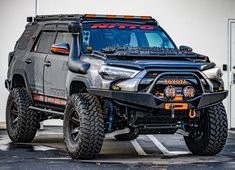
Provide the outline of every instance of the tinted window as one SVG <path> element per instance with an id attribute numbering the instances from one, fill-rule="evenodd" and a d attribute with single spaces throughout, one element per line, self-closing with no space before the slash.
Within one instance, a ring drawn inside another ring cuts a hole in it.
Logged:
<path id="1" fill-rule="evenodd" d="M 24 50 L 27 46 L 30 41 L 30 39 L 33 34 L 36 30 L 38 26 L 37 24 L 33 25 L 28 25 L 27 24 L 26 29 L 23 34 L 18 41 L 16 45 L 17 48 L 21 50 Z"/>
<path id="2" fill-rule="evenodd" d="M 55 40 L 56 32 L 42 32 L 35 47 L 35 50 L 33 51 L 44 53 L 49 53 L 51 47 Z"/>
<path id="3" fill-rule="evenodd" d="M 100 50 L 106 47 L 119 46 L 138 47 L 142 47 L 171 48 L 175 48 L 174 44 L 168 36 L 159 26 L 149 25 L 137 24 L 115 23 L 90 23 L 88 24 L 84 24 L 83 39 L 83 48 L 86 53 L 87 46 L 91 46 L 93 50 Z"/>
<path id="4" fill-rule="evenodd" d="M 58 32 L 55 43 L 68 43 L 70 46 L 71 48 L 72 39 L 72 35 L 70 33 L 62 32 Z"/>

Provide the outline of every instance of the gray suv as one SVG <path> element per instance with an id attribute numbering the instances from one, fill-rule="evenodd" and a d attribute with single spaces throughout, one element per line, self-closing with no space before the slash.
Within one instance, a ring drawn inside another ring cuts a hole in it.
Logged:
<path id="1" fill-rule="evenodd" d="M 137 138 L 139 134 L 171 134 L 178 133 L 183 135 L 187 146 L 192 153 L 198 155 L 214 155 L 220 152 L 226 143 L 227 133 L 227 117 L 222 101 L 226 97 L 228 92 L 224 90 L 221 70 L 205 56 L 192 52 L 191 48 L 187 46 L 177 47 L 167 33 L 161 28 L 156 20 L 148 16 L 95 15 L 91 14 L 81 15 L 45 15 L 27 18 L 28 22 L 24 32 L 16 44 L 13 52 L 9 53 L 9 67 L 5 86 L 10 92 L 7 102 L 6 117 L 8 135 L 13 142 L 31 142 L 34 138 L 41 121 L 54 118 L 64 120 L 63 128 L 65 145 L 70 157 L 80 159 L 92 159 L 100 152 L 105 134 L 113 135 L 117 140 L 132 140 Z"/>

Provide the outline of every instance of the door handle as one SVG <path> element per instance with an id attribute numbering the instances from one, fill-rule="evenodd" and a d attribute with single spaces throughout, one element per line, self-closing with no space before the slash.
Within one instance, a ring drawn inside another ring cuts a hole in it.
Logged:
<path id="1" fill-rule="evenodd" d="M 44 65 L 48 67 L 52 66 L 51 65 L 51 62 L 49 61 L 45 61 Z"/>
<path id="2" fill-rule="evenodd" d="M 28 57 L 25 61 L 26 64 L 31 64 L 32 62 L 33 61 L 29 58 Z"/>
<path id="3" fill-rule="evenodd" d="M 235 84 L 235 73 L 234 71 L 232 78 L 232 83 Z"/>

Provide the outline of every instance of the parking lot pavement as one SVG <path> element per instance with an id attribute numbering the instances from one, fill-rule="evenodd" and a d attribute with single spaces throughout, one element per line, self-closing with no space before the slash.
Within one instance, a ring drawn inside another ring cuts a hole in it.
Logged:
<path id="1" fill-rule="evenodd" d="M 215 156 L 207 156 L 201 157 L 192 155 L 188 150 L 181 135 L 141 135 L 138 139 L 131 141 L 116 141 L 113 137 L 106 138 L 100 154 L 93 160 L 72 160 L 67 154 L 64 148 L 62 129 L 61 127 L 47 127 L 43 130 L 39 130 L 33 142 L 29 144 L 22 143 L 14 144 L 16 143 L 11 143 L 5 131 L 0 131 L 0 169 L 70 169 L 118 169 L 190 169 L 230 169 L 235 169 L 235 131 L 230 131 L 225 149 L 219 154 Z"/>

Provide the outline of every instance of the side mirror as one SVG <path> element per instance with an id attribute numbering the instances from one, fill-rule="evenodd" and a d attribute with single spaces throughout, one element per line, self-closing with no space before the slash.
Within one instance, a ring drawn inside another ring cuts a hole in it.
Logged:
<path id="1" fill-rule="evenodd" d="M 58 44 L 53 44 L 51 47 L 51 52 L 57 54 L 69 55 L 70 51 L 70 47 L 68 43 L 56 43 Z"/>
<path id="2" fill-rule="evenodd" d="M 194 50 L 192 48 L 184 45 L 182 45 L 179 47 L 180 51 L 187 52 L 192 52 Z"/>

